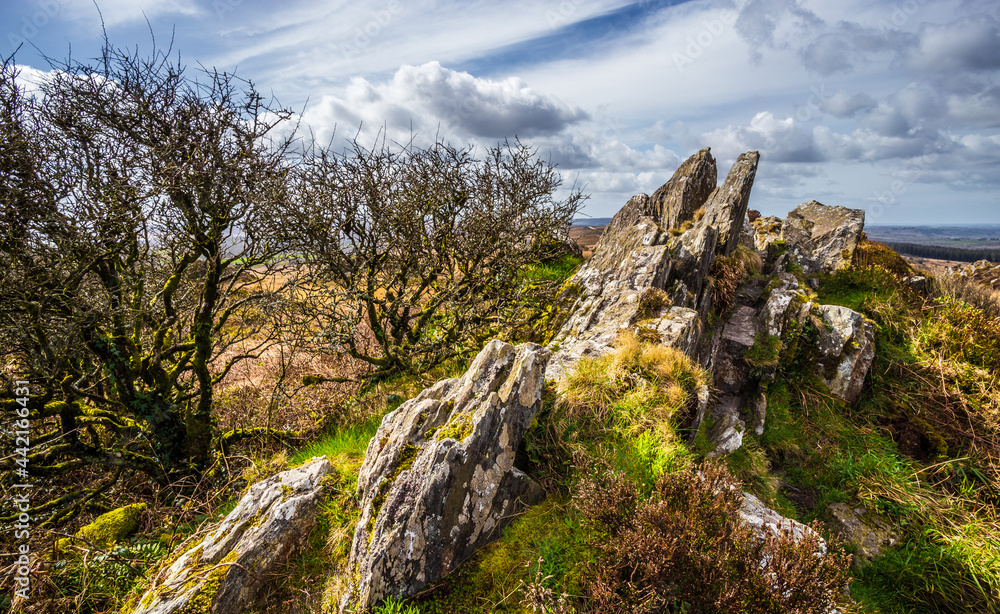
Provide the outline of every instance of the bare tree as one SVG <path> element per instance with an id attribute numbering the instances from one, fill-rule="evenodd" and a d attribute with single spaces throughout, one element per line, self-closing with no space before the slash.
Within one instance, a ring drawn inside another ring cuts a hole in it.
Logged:
<path id="1" fill-rule="evenodd" d="M 42 390 L 31 418 L 54 427 L 37 438 L 31 471 L 41 475 L 60 473 L 86 464 L 144 472 L 163 482 L 173 473 L 205 467 L 218 434 L 212 417 L 213 388 L 238 361 L 255 356 L 273 340 L 270 322 L 282 299 L 279 269 L 289 266 L 274 223 L 275 213 L 287 199 L 289 140 L 271 139 L 274 128 L 292 115 L 261 98 L 252 85 L 229 74 L 205 70 L 190 78 L 169 53 L 155 52 L 148 58 L 109 46 L 96 64 L 62 63 L 34 97 L 25 94 L 12 61 L 4 61 L 0 82 L 4 144 L 0 154 L 4 224 L 0 241 L 0 335 L 6 341 L 0 355 Z"/>
<path id="2" fill-rule="evenodd" d="M 428 147 L 389 145 L 383 139 L 369 150 L 354 140 L 349 150 L 338 153 L 322 147 L 309 151 L 298 168 L 287 229 L 301 259 L 306 281 L 299 305 L 328 351 L 351 356 L 371 366 L 365 380 L 371 382 L 397 371 L 418 372 L 468 350 L 478 349 L 489 336 L 496 334 L 505 307 L 519 292 L 519 272 L 542 256 L 554 237 L 566 232 L 584 197 L 575 189 L 562 201 L 553 197 L 562 182 L 554 166 L 538 158 L 534 150 L 519 143 L 494 147 L 479 159 L 471 149 L 460 149 L 438 142 Z"/>

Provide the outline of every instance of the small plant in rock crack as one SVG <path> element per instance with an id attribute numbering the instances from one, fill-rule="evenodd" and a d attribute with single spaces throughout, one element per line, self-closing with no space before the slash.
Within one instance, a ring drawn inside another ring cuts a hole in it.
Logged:
<path id="1" fill-rule="evenodd" d="M 556 599 L 554 590 L 544 584 L 554 576 L 550 575 L 543 575 L 542 566 L 545 561 L 543 557 L 539 557 L 536 564 L 536 570 L 534 579 L 527 583 L 521 581 L 522 602 L 529 611 L 544 614 L 572 614 L 575 610 L 567 602 L 569 595 L 564 593 Z M 530 560 L 525 567 L 531 568 Z"/>

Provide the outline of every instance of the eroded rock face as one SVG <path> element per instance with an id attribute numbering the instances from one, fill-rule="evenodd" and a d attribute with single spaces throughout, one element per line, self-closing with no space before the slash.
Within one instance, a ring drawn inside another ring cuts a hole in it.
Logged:
<path id="1" fill-rule="evenodd" d="M 860 395 L 864 381 L 875 354 L 873 325 L 860 314 L 846 307 L 829 305 L 821 305 L 817 307 L 825 327 L 818 331 L 818 346 L 820 358 L 816 366 L 817 372 L 829 388 L 831 393 L 852 404 Z"/>
<path id="2" fill-rule="evenodd" d="M 361 611 L 375 606 L 388 597 L 413 595 L 453 570 L 477 548 L 500 536 L 500 530 L 527 506 L 538 502 L 544 493 L 537 484 L 513 466 L 516 450 L 541 403 L 543 374 L 551 352 L 536 344 L 512 345 L 495 340 L 485 346 L 463 377 L 440 381 L 386 416 L 370 443 L 358 479 L 358 498 L 362 509 L 350 555 L 350 567 L 356 581 L 340 604 L 343 611 L 352 606 Z"/>
<path id="3" fill-rule="evenodd" d="M 816 201 L 810 201 L 800 205 L 788 214 L 781 228 L 781 238 L 807 274 L 823 271 L 832 272 L 849 266 L 864 226 L 865 214 L 864 210 L 824 205 Z"/>
<path id="4" fill-rule="evenodd" d="M 755 151 L 741 154 L 732 167 L 724 183 L 713 193 L 706 206 L 706 218 L 708 224 L 718 231 L 717 252 L 725 256 L 731 255 L 739 244 L 743 233 L 743 225 L 747 220 L 747 208 L 759 159 L 759 153 Z"/>
<path id="5" fill-rule="evenodd" d="M 193 611 L 217 614 L 241 614 L 251 609 L 264 578 L 288 561 L 293 554 L 304 545 L 314 524 L 316 511 L 322 491 L 321 479 L 333 469 L 325 457 L 319 457 L 298 468 L 286 471 L 254 485 L 230 514 L 198 543 L 184 545 L 185 551 L 168 567 L 157 574 L 151 587 L 141 599 L 133 614 L 167 614 Z"/>

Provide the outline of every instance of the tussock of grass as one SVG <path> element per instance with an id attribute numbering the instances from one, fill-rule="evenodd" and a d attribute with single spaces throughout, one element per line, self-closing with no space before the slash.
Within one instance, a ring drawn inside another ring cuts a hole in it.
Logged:
<path id="1" fill-rule="evenodd" d="M 608 424 L 624 435 L 634 437 L 645 432 L 657 432 L 665 445 L 676 441 L 675 424 L 688 408 L 698 387 L 709 384 L 709 377 L 706 371 L 677 349 L 657 344 L 642 343 L 632 332 L 622 332 L 616 343 L 616 351 L 601 358 L 581 360 L 576 369 L 566 379 L 563 394 L 569 416 L 582 418 L 597 424 Z"/>

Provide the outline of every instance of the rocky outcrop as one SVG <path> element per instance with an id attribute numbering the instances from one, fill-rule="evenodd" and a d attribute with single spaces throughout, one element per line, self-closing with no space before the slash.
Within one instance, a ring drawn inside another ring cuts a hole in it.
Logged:
<path id="1" fill-rule="evenodd" d="M 708 225 L 714 227 L 718 233 L 718 237 L 716 250 L 719 255 L 730 256 L 739 244 L 743 233 L 743 226 L 747 219 L 747 208 L 759 159 L 759 153 L 754 151 L 741 154 L 732 167 L 724 183 L 711 195 L 705 208 L 706 212 L 705 220 Z"/>
<path id="2" fill-rule="evenodd" d="M 649 197 L 642 194 L 634 197 L 617 213 L 594 248 L 594 253 L 569 282 L 570 294 L 566 299 L 572 301 L 568 318 L 549 346 L 555 350 L 546 377 L 555 381 L 583 356 L 597 356 L 608 351 L 621 330 L 631 326 L 639 314 L 640 302 L 649 290 L 663 287 L 670 264 L 670 252 L 667 244 L 667 234 L 655 218 L 649 216 Z M 689 313 L 671 315 L 690 322 Z M 657 306 L 657 312 L 670 307 L 668 302 Z"/>
<path id="3" fill-rule="evenodd" d="M 692 156 L 651 196 L 635 195 L 614 217 L 594 249 L 593 255 L 569 282 L 567 294 L 572 302 L 565 322 L 550 344 L 554 352 L 546 377 L 558 379 L 582 357 L 607 353 L 622 329 L 641 329 L 645 338 L 654 337 L 689 354 L 694 354 L 711 301 L 711 289 L 706 282 L 721 239 L 717 224 L 725 227 L 725 250 L 736 249 L 759 156 L 754 151 L 740 156 L 722 187 L 716 189 L 717 170 L 707 147 Z M 655 301 L 647 300 L 655 291 L 666 293 Z"/>
<path id="4" fill-rule="evenodd" d="M 315 514 L 322 491 L 322 478 L 333 469 L 325 457 L 320 457 L 298 468 L 286 471 L 254 485 L 219 525 L 202 539 L 182 546 L 182 552 L 173 563 L 155 575 L 152 584 L 135 607 L 132 614 L 166 614 L 186 612 L 210 612 L 214 614 L 240 614 L 250 610 L 268 575 L 283 565 L 306 541 L 315 521 Z"/>
<path id="5" fill-rule="evenodd" d="M 898 536 L 892 525 L 864 507 L 851 507 L 843 503 L 835 503 L 827 506 L 827 516 L 826 525 L 831 534 L 835 535 L 839 534 L 847 543 L 852 544 L 856 547 L 854 562 L 856 567 L 869 560 L 878 556 L 884 547 L 890 547 L 897 542 Z"/>
<path id="6" fill-rule="evenodd" d="M 807 274 L 823 271 L 832 272 L 849 266 L 864 226 L 865 212 L 859 209 L 850 209 L 838 206 L 827 206 L 815 201 L 810 201 L 800 205 L 788 214 L 781 228 L 781 236 L 789 250 Z"/>
<path id="7" fill-rule="evenodd" d="M 865 379 L 875 354 L 874 341 L 874 326 L 860 314 L 846 307 L 829 305 L 821 305 L 816 308 L 825 326 L 818 330 L 818 339 L 817 344 L 820 356 L 815 368 L 818 374 L 834 395 L 850 403 L 854 402 L 860 394 Z"/>
<path id="8" fill-rule="evenodd" d="M 410 596 L 452 571 L 477 548 L 500 536 L 500 530 L 527 506 L 538 502 L 543 494 L 537 484 L 513 466 L 516 450 L 541 403 L 543 374 L 551 352 L 535 344 L 512 345 L 495 340 L 486 345 L 462 377 L 440 381 L 386 416 L 370 443 L 358 479 L 358 497 L 362 511 L 355 532 L 349 562 L 354 583 L 341 602 L 341 608 L 369 609 L 390 596 Z"/>
<path id="9" fill-rule="evenodd" d="M 717 170 L 716 163 L 710 152 L 710 148 L 705 148 L 690 157 L 679 167 L 670 180 L 655 191 L 649 200 L 649 215 L 655 219 L 666 229 L 680 229 L 684 223 L 693 219 L 696 211 L 702 207 L 716 188 L 717 178 Z"/>
<path id="10" fill-rule="evenodd" d="M 828 387 L 831 394 L 852 403 L 858 399 L 874 355 L 873 328 L 861 315 L 845 307 L 814 304 L 796 278 L 788 273 L 777 273 L 766 286 L 771 290 L 765 293 L 749 284 L 737 294 L 739 302 L 701 350 L 700 362 L 712 371 L 716 394 L 707 414 L 709 418 L 706 434 L 710 446 L 709 457 L 732 453 L 742 445 L 744 433 L 749 428 L 759 436 L 764 432 L 767 408 L 765 385 L 774 379 L 781 353 L 791 344 L 811 361 L 812 368 Z M 811 318 L 815 329 L 815 347 L 799 347 L 802 327 Z M 794 329 L 794 337 L 787 336 Z"/>

